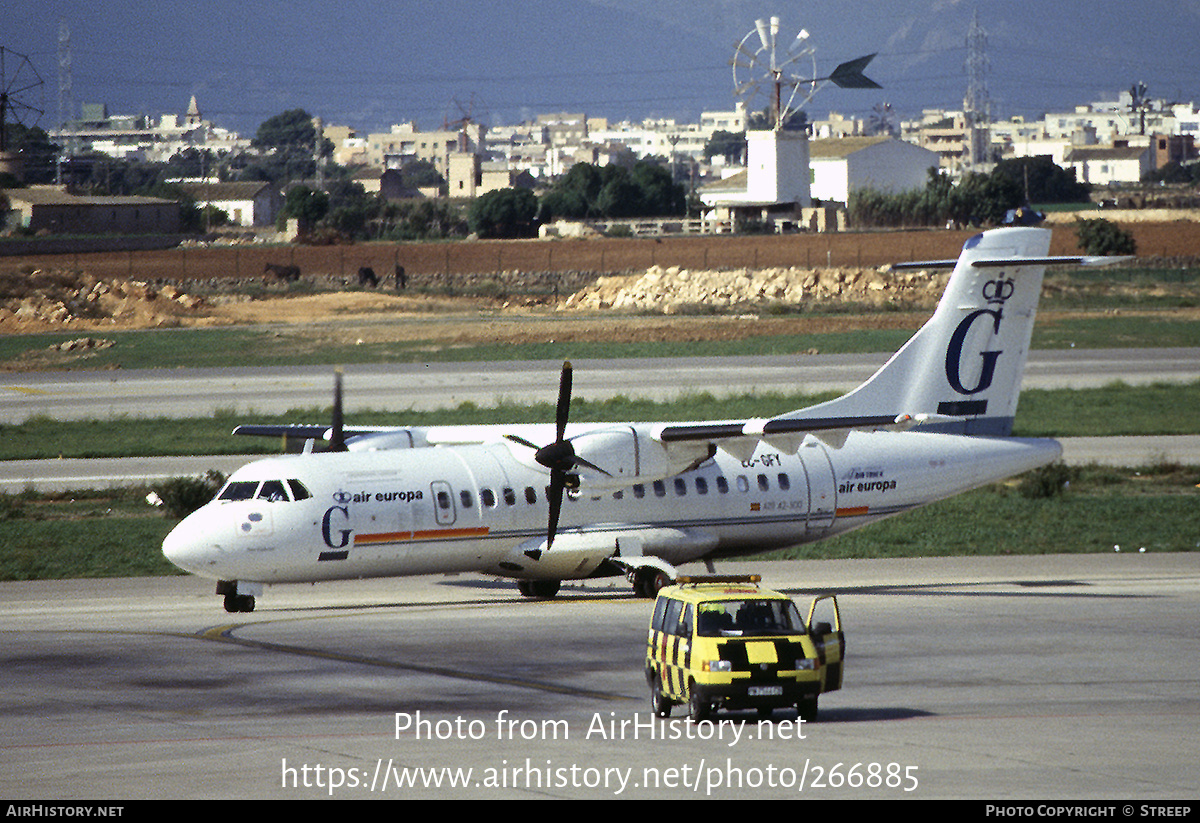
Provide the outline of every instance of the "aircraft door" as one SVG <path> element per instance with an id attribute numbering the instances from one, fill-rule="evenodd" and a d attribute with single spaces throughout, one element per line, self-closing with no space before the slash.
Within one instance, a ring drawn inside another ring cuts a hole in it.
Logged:
<path id="1" fill-rule="evenodd" d="M 825 447 L 818 441 L 810 439 L 803 444 L 798 452 L 808 480 L 809 498 L 808 529 L 810 533 L 819 533 L 828 529 L 832 524 L 836 515 L 836 481 L 833 468 Z"/>
<path id="2" fill-rule="evenodd" d="M 453 525 L 457 519 L 457 515 L 453 491 L 451 485 L 444 481 L 432 481 L 431 486 L 431 496 L 434 507 L 435 520 L 438 525 L 445 526 Z"/>

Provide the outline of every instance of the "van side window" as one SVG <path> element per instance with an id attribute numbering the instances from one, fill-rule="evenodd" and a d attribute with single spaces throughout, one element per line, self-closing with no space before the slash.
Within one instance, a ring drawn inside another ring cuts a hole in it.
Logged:
<path id="1" fill-rule="evenodd" d="M 658 598 L 655 607 L 651 623 L 651 628 L 656 631 L 662 631 L 664 625 L 665 615 L 669 601 L 667 598 Z"/>
<path id="2" fill-rule="evenodd" d="M 685 606 L 680 622 L 677 633 L 683 637 L 691 637 L 693 625 L 693 607 L 690 603 Z"/>
<path id="3" fill-rule="evenodd" d="M 673 634 L 678 634 L 679 619 L 682 609 L 682 602 L 677 600 L 669 600 L 666 613 L 664 620 L 664 631 Z"/>

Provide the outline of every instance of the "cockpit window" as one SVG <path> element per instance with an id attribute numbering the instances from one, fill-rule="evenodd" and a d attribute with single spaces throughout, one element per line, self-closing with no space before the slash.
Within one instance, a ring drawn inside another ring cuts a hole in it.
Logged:
<path id="1" fill-rule="evenodd" d="M 235 481 L 227 484 L 218 496 L 217 500 L 228 501 L 238 501 L 252 499 L 259 485 L 259 481 Z"/>
<path id="2" fill-rule="evenodd" d="M 287 484 L 292 494 L 294 500 L 300 500 L 309 499 L 312 495 L 307 489 L 299 480 L 289 479 Z"/>
<path id="3" fill-rule="evenodd" d="M 289 500 L 288 495 L 285 489 L 282 481 L 276 480 L 264 481 L 258 492 L 257 498 L 271 502 L 285 502 Z"/>

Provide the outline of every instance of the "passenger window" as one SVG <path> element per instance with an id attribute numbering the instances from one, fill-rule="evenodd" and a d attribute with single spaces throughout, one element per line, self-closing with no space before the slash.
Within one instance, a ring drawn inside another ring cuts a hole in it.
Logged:
<path id="1" fill-rule="evenodd" d="M 464 509 L 469 509 L 473 507 L 473 496 L 469 490 L 460 490 L 460 500 L 461 504 Z"/>
<path id="2" fill-rule="evenodd" d="M 744 475 L 739 475 L 736 480 L 737 490 L 744 493 L 749 491 L 749 485 L 747 477 Z"/>
<path id="3" fill-rule="evenodd" d="M 645 494 L 645 489 L 643 484 L 635 484 L 632 488 L 635 499 L 643 499 Z"/>
<path id="4" fill-rule="evenodd" d="M 503 496 L 505 504 L 509 506 L 514 506 L 516 503 L 516 496 L 514 490 L 511 488 L 505 488 L 503 491 Z"/>
<path id="5" fill-rule="evenodd" d="M 677 496 L 685 496 L 687 493 L 687 484 L 685 479 L 676 477 L 674 481 L 675 492 Z"/>
<path id="6" fill-rule="evenodd" d="M 757 478 L 758 485 L 759 491 L 769 491 L 769 480 L 765 474 L 759 474 Z"/>
<path id="7" fill-rule="evenodd" d="M 527 503 L 531 505 L 536 504 L 537 500 L 536 490 L 532 487 L 525 487 L 525 498 Z"/>
<path id="8" fill-rule="evenodd" d="M 653 481 L 653 487 L 656 497 L 665 497 L 666 491 L 664 482 L 660 480 Z"/>
<path id="9" fill-rule="evenodd" d="M 299 480 L 293 479 L 289 479 L 287 483 L 292 495 L 292 499 L 297 501 L 311 498 L 311 494 L 303 484 Z"/>
<path id="10" fill-rule="evenodd" d="M 481 503 L 484 507 L 491 508 L 495 507 L 496 503 L 496 499 L 493 491 L 487 487 L 480 490 Z"/>
<path id="11" fill-rule="evenodd" d="M 778 482 L 780 490 L 786 491 L 790 489 L 790 477 L 785 473 L 778 473 Z"/>
<path id="12" fill-rule="evenodd" d="M 449 510 L 451 507 L 451 498 L 448 492 L 441 490 L 436 493 L 437 507 L 443 510 Z"/>
<path id="13" fill-rule="evenodd" d="M 708 494 L 708 487 L 706 479 L 703 477 L 697 477 L 695 481 L 697 493 L 703 495 Z"/>
<path id="14" fill-rule="evenodd" d="M 716 484 L 718 492 L 722 494 L 728 493 L 729 489 L 728 481 L 723 475 L 716 477 Z"/>

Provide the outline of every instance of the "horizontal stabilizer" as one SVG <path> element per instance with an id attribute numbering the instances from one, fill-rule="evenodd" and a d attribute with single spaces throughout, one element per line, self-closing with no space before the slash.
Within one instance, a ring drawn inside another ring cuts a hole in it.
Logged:
<path id="1" fill-rule="evenodd" d="M 1011 257 L 989 260 L 975 260 L 970 262 L 971 266 L 979 268 L 995 268 L 1034 265 L 1071 265 L 1094 266 L 1109 265 L 1134 259 L 1130 256 L 1050 256 L 1017 258 Z M 943 268 L 953 268 L 959 261 L 955 259 L 922 261 L 890 264 L 887 269 L 895 271 Z"/>

